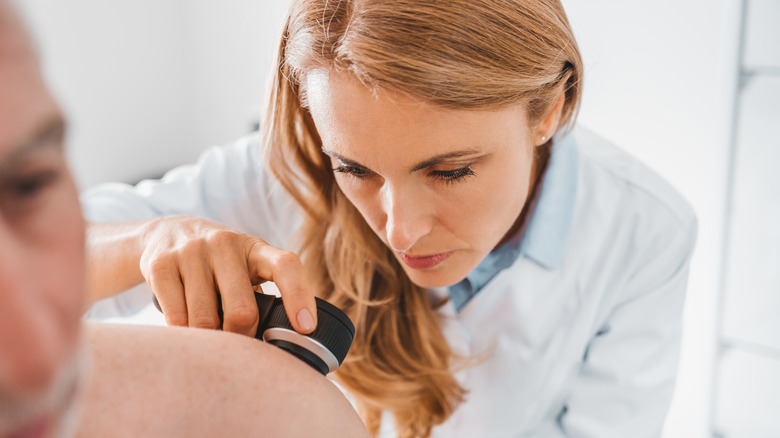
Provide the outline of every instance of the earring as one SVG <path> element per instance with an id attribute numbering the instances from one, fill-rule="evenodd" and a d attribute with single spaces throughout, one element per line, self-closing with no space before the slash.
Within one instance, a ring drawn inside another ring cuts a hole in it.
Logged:
<path id="1" fill-rule="evenodd" d="M 544 143 L 545 143 L 547 139 L 546 136 L 542 136 L 541 138 L 541 142 Z"/>

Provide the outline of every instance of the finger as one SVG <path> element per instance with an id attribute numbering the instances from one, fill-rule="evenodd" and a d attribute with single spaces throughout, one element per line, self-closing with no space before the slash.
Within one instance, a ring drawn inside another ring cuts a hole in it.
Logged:
<path id="1" fill-rule="evenodd" d="M 188 326 L 193 327 L 211 329 L 219 329 L 221 325 L 217 309 L 217 297 L 212 272 L 204 254 L 199 253 L 195 254 L 183 255 L 179 263 L 186 301 L 188 318 Z"/>
<path id="2" fill-rule="evenodd" d="M 144 274 L 146 279 L 157 299 L 167 324 L 171 326 L 187 326 L 188 322 L 187 306 L 184 294 L 184 288 L 182 284 L 178 269 L 174 264 L 164 267 L 158 267 L 152 268 L 149 272 Z"/>
<path id="3" fill-rule="evenodd" d="M 259 313 L 256 301 L 254 297 L 255 293 L 247 267 L 247 263 L 242 254 L 234 251 L 229 251 L 215 258 L 212 262 L 214 270 L 214 277 L 221 296 L 223 312 L 223 330 L 247 335 L 252 337 L 256 335 L 259 323 Z"/>
<path id="4" fill-rule="evenodd" d="M 279 249 L 269 245 L 261 241 L 259 241 L 250 248 L 250 253 L 248 257 L 250 271 L 259 279 L 263 279 L 275 282 L 281 294 L 286 313 L 294 329 L 299 332 L 305 334 L 311 333 L 316 327 L 317 321 L 316 304 L 313 291 L 308 281 L 302 264 L 298 256 L 291 252 Z"/>

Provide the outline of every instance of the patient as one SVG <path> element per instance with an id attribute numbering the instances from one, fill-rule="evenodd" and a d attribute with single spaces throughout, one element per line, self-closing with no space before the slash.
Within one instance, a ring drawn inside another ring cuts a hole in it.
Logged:
<path id="1" fill-rule="evenodd" d="M 299 360 L 278 349 L 245 336 L 199 329 L 82 324 L 80 318 L 85 302 L 84 222 L 79 207 L 76 188 L 67 167 L 63 145 L 65 126 L 62 115 L 43 82 L 32 44 L 9 0 L 0 0 L 0 301 L 0 438 L 61 436 L 106 437 L 249 436 L 368 436 L 359 418 L 335 386 Z"/>

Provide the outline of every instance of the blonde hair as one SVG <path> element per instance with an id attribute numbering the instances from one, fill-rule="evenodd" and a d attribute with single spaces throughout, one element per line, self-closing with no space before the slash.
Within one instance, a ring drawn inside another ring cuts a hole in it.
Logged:
<path id="1" fill-rule="evenodd" d="M 321 68 L 348 71 L 370 89 L 397 89 L 446 108 L 493 109 L 515 104 L 525 104 L 530 124 L 541 119 L 552 107 L 562 91 L 565 96 L 559 127 L 573 123 L 581 95 L 582 64 L 576 43 L 560 0 L 295 0 L 285 23 L 263 126 L 267 162 L 274 175 L 299 204 L 307 217 L 299 232 L 300 254 L 317 294 L 343 309 L 356 325 L 356 335 L 350 353 L 335 376 L 357 399 L 361 415 L 372 435 L 378 435 L 383 410 L 392 413 L 400 437 L 428 437 L 433 427 L 447 420 L 466 395 L 452 374 L 453 354 L 440 328 L 435 309 L 443 303 L 432 303 L 425 289 L 412 283 L 394 257 L 338 187 L 311 116 L 301 101 L 301 82 L 308 71 Z"/>

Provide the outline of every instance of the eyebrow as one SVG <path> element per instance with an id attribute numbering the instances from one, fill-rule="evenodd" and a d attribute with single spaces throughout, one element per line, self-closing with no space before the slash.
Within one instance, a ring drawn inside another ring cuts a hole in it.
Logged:
<path id="1" fill-rule="evenodd" d="M 479 155 L 481 151 L 474 149 L 465 149 L 463 150 L 455 151 L 436 155 L 413 166 L 410 171 L 411 173 L 430 167 L 450 159 Z M 347 165 L 367 169 L 366 167 L 359 163 L 343 156 L 324 147 L 322 149 L 323 153 L 342 162 Z"/>
<path id="2" fill-rule="evenodd" d="M 10 152 L 0 158 L 0 178 L 12 172 L 21 162 L 41 148 L 50 147 L 63 147 L 63 141 L 66 129 L 66 124 L 63 118 L 58 115 L 50 117 L 36 129 L 29 139 L 22 141 L 19 145 L 10 147 Z"/>

